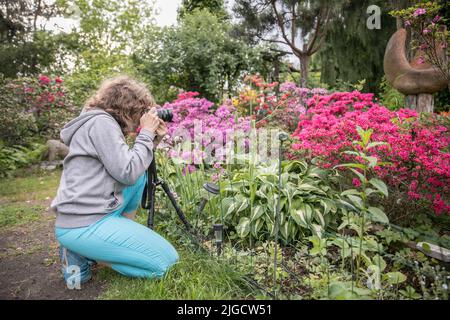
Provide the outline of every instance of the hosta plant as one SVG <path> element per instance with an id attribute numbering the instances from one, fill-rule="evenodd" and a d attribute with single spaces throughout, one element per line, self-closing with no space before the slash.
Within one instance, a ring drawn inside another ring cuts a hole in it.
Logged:
<path id="1" fill-rule="evenodd" d="M 338 192 L 332 188 L 333 181 L 332 171 L 319 168 L 304 161 L 287 161 L 282 163 L 282 189 L 278 190 L 278 169 L 277 162 L 266 164 L 249 164 L 235 170 L 227 172 L 227 176 L 221 179 L 221 189 L 223 193 L 222 206 L 224 222 L 228 228 L 234 229 L 240 238 L 262 240 L 274 236 L 274 226 L 278 194 L 281 193 L 279 227 L 280 225 L 280 238 L 285 243 L 290 243 L 310 235 L 320 235 L 330 223 L 334 223 L 339 210 L 337 204 Z"/>

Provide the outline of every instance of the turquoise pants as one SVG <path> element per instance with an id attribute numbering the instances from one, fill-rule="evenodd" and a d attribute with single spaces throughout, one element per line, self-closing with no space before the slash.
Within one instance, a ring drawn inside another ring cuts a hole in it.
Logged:
<path id="1" fill-rule="evenodd" d="M 145 173 L 134 185 L 126 187 L 123 192 L 124 202 L 120 208 L 99 221 L 87 227 L 75 228 L 55 228 L 55 234 L 60 244 L 70 250 L 89 259 L 109 264 L 116 271 L 126 276 L 145 278 L 160 278 L 178 259 L 178 254 L 170 243 L 154 231 L 130 219 L 126 218 L 121 214 L 135 211 L 139 204 L 145 184 L 146 177 Z"/>

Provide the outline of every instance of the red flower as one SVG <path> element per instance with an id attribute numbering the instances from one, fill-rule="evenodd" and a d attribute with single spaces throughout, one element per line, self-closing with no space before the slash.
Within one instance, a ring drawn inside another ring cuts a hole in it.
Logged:
<path id="1" fill-rule="evenodd" d="M 361 185 L 361 183 L 359 179 L 355 178 L 353 178 L 352 183 L 355 187 L 360 187 Z"/>
<path id="2" fill-rule="evenodd" d="M 55 79 L 56 84 L 57 83 L 63 83 L 63 80 L 61 78 L 57 77 Z"/>
<path id="3" fill-rule="evenodd" d="M 40 84 L 45 85 L 49 84 L 50 82 L 50 78 L 48 78 L 48 77 L 44 75 L 40 75 L 38 79 L 40 83 Z"/>

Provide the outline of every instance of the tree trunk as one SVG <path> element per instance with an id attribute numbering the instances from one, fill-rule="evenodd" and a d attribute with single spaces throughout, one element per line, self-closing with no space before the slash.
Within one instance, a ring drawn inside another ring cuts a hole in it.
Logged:
<path id="1" fill-rule="evenodd" d="M 300 67 L 300 86 L 305 88 L 307 87 L 308 77 L 308 71 L 310 59 L 310 56 L 304 55 L 300 56 L 299 55 Z"/>
<path id="2" fill-rule="evenodd" d="M 280 61 L 278 57 L 276 57 L 273 63 L 274 63 L 273 80 L 272 82 L 280 82 L 280 76 L 279 78 L 280 72 Z M 279 86 L 276 86 L 276 95 L 280 94 L 279 93 Z"/>

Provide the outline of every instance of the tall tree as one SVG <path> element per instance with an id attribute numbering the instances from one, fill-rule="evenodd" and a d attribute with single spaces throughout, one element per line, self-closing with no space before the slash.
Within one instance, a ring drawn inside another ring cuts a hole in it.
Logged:
<path id="1" fill-rule="evenodd" d="M 257 72 L 262 60 L 257 48 L 252 48 L 229 36 L 229 25 L 207 10 L 202 10 L 195 10 L 190 14 L 186 14 L 179 25 L 175 27 L 164 28 L 154 33 L 147 34 L 144 42 L 146 47 L 134 55 L 135 64 L 148 80 L 158 101 L 162 102 L 172 98 L 173 93 L 170 89 L 174 86 L 186 90 L 199 92 L 205 97 L 214 101 L 221 100 L 226 89 L 230 92 L 242 78 L 244 72 Z"/>
<path id="2" fill-rule="evenodd" d="M 327 31 L 330 22 L 340 7 L 342 1 L 308 0 L 236 0 L 233 10 L 240 21 L 239 31 L 255 41 L 263 41 L 278 44 L 283 48 L 287 48 L 299 59 L 300 67 L 300 86 L 307 87 L 308 72 L 310 61 L 312 56 L 319 51 L 323 44 Z"/>
<path id="3" fill-rule="evenodd" d="M 229 18 L 229 15 L 226 9 L 224 0 L 183 0 L 178 10 L 178 20 L 182 19 L 185 15 L 191 13 L 195 10 L 201 10 L 205 9 L 216 16 L 221 20 Z"/>
<path id="4" fill-rule="evenodd" d="M 76 105 L 82 105 L 85 100 L 104 78 L 119 73 L 127 73 L 132 74 L 135 70 L 130 57 L 132 53 L 144 45 L 143 38 L 154 26 L 155 7 L 153 1 L 125 0 L 59 0 L 65 2 L 67 7 L 71 8 L 70 17 L 78 21 L 79 26 L 74 27 L 72 34 L 77 37 L 77 45 L 74 49 L 72 56 L 74 66 L 67 84 L 74 94 Z"/>
<path id="5" fill-rule="evenodd" d="M 58 47 L 58 41 L 60 38 L 45 30 L 41 23 L 46 20 L 61 14 L 64 8 L 58 2 L 46 0 L 0 0 L 0 73 L 7 77 L 15 77 L 18 75 L 25 75 L 36 74 L 53 63 L 55 58 L 55 52 Z"/>
<path id="6" fill-rule="evenodd" d="M 396 30 L 396 20 L 387 13 L 394 7 L 381 0 L 350 0 L 345 3 L 341 14 L 330 23 L 323 50 L 319 54 L 320 59 L 321 81 L 332 86 L 338 85 L 338 81 L 351 83 L 355 83 L 361 80 L 365 79 L 364 91 L 373 92 L 378 92 L 381 80 L 384 74 L 383 67 L 383 60 L 385 48 L 390 37 Z M 382 10 L 380 20 L 381 24 L 380 29 L 367 29 L 366 22 L 369 16 L 366 11 L 370 5 L 378 5 Z"/>

